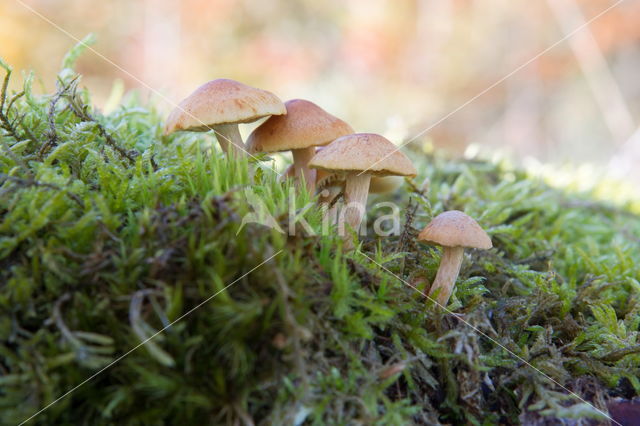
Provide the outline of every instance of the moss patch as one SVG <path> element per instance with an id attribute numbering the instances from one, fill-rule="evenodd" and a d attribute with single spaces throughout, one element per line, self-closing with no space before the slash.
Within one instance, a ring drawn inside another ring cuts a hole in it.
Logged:
<path id="1" fill-rule="evenodd" d="M 354 424 L 521 423 L 565 418 L 602 420 L 600 412 L 568 393 L 567 389 L 604 411 L 610 396 L 631 397 L 639 393 L 640 219 L 626 206 L 614 206 L 552 188 L 511 167 L 479 161 L 451 161 L 435 156 L 413 155 L 421 175 L 390 197 L 404 209 L 403 233 L 398 237 L 363 237 L 360 253 L 344 255 L 336 236 L 304 236 L 301 228 L 294 238 L 252 223 L 241 228 L 241 219 L 250 209 L 243 192 L 249 187 L 262 198 L 283 229 L 288 229 L 289 183 L 279 183 L 268 162 L 229 161 L 218 153 L 214 139 L 201 133 L 162 137 L 162 118 L 132 96 L 108 116 L 94 109 L 71 67 L 80 50 L 75 48 L 64 62 L 55 95 L 34 96 L 30 76 L 22 93 L 1 95 L 0 124 L 0 423 L 20 423 L 181 316 L 187 316 L 37 416 L 34 421 L 43 424 L 138 424 L 169 423 Z M 425 305 L 424 298 L 401 279 L 423 290 L 435 275 L 440 257 L 439 249 L 415 243 L 415 235 L 437 212 L 459 208 L 475 218 L 491 234 L 495 248 L 485 252 L 468 251 L 450 307 L 455 316 Z M 319 210 L 303 210 L 312 197 L 305 193 L 294 201 L 314 231 L 322 229 Z"/>

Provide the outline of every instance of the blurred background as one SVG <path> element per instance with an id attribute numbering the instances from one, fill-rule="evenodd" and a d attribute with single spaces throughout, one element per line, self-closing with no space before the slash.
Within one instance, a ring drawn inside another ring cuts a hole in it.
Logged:
<path id="1" fill-rule="evenodd" d="M 224 76 L 273 91 L 284 100 L 296 97 L 309 99 L 351 123 L 357 131 L 381 132 L 397 142 L 416 138 L 415 143 L 430 143 L 457 156 L 472 151 L 501 152 L 517 161 L 537 161 L 552 164 L 590 164 L 640 185 L 640 9 L 640 0 L 625 0 L 579 31 L 573 31 L 611 6 L 616 0 L 313 0 L 135 0 L 0 0 L 0 55 L 17 70 L 35 70 L 43 91 L 53 91 L 60 60 L 75 41 L 24 6 L 22 1 L 79 39 L 92 32 L 99 38 L 93 48 L 176 103 L 205 81 Z M 168 112 L 173 106 L 143 86 L 137 80 L 89 51 L 78 61 L 84 84 L 93 92 L 95 104 L 103 108 L 117 84 L 137 90 Z M 573 33 L 565 42 L 555 43 Z"/>

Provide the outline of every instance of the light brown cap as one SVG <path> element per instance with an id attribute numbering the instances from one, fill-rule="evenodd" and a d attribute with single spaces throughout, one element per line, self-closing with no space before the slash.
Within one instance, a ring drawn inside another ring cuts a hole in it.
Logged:
<path id="1" fill-rule="evenodd" d="M 190 131 L 207 131 L 214 126 L 224 124 L 245 123 L 252 122 L 266 116 L 286 114 L 286 110 L 283 103 L 277 96 L 270 92 L 252 87 L 236 81 L 227 79 L 217 79 L 202 85 L 180 103 L 171 113 L 167 119 L 165 130 L 166 134 L 181 130 Z"/>
<path id="2" fill-rule="evenodd" d="M 330 114 L 312 102 L 300 99 L 294 99 L 286 102 L 286 115 L 271 117 L 254 130 L 247 140 L 247 148 L 249 152 L 275 152 L 296 149 L 302 149 L 317 146 L 325 145 L 341 136 L 353 133 L 353 128 L 342 120 Z"/>
<path id="3" fill-rule="evenodd" d="M 369 174 L 380 176 L 394 175 L 409 176 L 416 176 L 416 170 L 411 162 L 395 145 L 385 138 L 376 134 L 358 133 L 340 137 L 319 151 L 309 163 L 309 167 L 335 171 L 365 171 Z"/>
<path id="4" fill-rule="evenodd" d="M 441 245 L 447 247 L 462 247 L 488 249 L 492 247 L 491 239 L 475 220 L 461 211 L 454 210 L 444 212 L 435 217 L 418 235 L 418 240 Z"/>

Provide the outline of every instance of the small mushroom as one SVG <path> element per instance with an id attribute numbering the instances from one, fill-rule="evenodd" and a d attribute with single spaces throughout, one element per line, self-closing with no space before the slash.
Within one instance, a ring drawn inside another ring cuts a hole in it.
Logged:
<path id="1" fill-rule="evenodd" d="M 171 113 L 167 119 L 165 134 L 169 134 L 177 131 L 188 131 L 205 132 L 210 130 L 214 131 L 223 151 L 228 154 L 243 155 L 246 151 L 238 127 L 238 123 L 247 123 L 255 121 L 263 117 L 286 114 L 285 106 L 279 98 L 271 92 L 251 87 L 236 81 L 227 79 L 216 79 L 202 85 L 180 103 Z"/>
<path id="2" fill-rule="evenodd" d="M 371 177 L 395 175 L 406 176 L 416 176 L 416 171 L 410 160 L 398 150 L 395 145 L 382 136 L 374 134 L 361 133 L 348 135 L 337 139 L 325 147 L 315 155 L 309 164 L 309 167 L 330 171 L 336 174 L 344 176 L 345 184 L 345 206 L 338 223 L 340 232 L 344 231 L 345 223 L 357 231 L 366 210 L 366 205 Z M 345 241 L 345 249 L 353 249 L 353 241 L 348 237 Z"/>
<path id="3" fill-rule="evenodd" d="M 294 173 L 299 182 L 305 181 L 308 189 L 313 192 L 315 185 L 315 176 L 309 168 L 308 163 L 315 154 L 315 147 L 325 145 L 339 137 L 353 133 L 351 126 L 342 120 L 330 114 L 312 102 L 300 99 L 293 99 L 285 103 L 287 114 L 282 116 L 272 116 L 252 132 L 247 141 L 247 148 L 251 153 L 258 152 L 276 152 L 292 150 Z"/>
<path id="4" fill-rule="evenodd" d="M 418 240 L 443 246 L 443 253 L 438 271 L 434 282 L 430 290 L 429 297 L 436 295 L 436 300 L 439 305 L 446 306 L 451 295 L 462 263 L 464 248 L 490 249 L 492 245 L 491 239 L 475 220 L 461 211 L 454 210 L 444 212 L 435 217 L 430 224 L 423 229 L 418 236 Z"/>

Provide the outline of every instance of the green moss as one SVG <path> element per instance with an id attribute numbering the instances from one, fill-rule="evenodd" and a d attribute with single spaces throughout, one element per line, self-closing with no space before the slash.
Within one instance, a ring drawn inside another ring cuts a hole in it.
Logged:
<path id="1" fill-rule="evenodd" d="M 402 237 L 363 237 L 361 254 L 343 255 L 336 236 L 290 236 L 250 223 L 241 228 L 241 219 L 250 209 L 243 192 L 249 187 L 262 198 L 283 229 L 288 229 L 289 183 L 280 184 L 267 161 L 226 160 L 208 134 L 162 135 L 162 117 L 132 96 L 108 116 L 90 107 L 89 93 L 78 88 L 79 77 L 71 70 L 79 48 L 66 57 L 55 94 L 35 97 L 28 77 L 24 92 L 12 95 L 2 91 L 0 145 L 0 424 L 24 420 L 213 295 L 218 295 L 36 417 L 36 424 L 234 423 L 295 424 L 517 423 L 542 417 L 597 418 L 599 413 L 567 392 L 567 388 L 603 410 L 606 397 L 640 393 L 639 364 L 640 219 L 626 206 L 614 206 L 559 190 L 508 166 L 479 161 L 449 161 L 438 156 L 423 156 L 416 183 L 428 178 L 427 192 L 410 181 L 392 197 L 406 212 Z M 414 236 L 435 214 L 448 209 L 465 210 L 488 230 L 496 248 L 486 252 L 469 251 L 449 308 L 493 340 L 483 337 L 453 315 L 426 308 L 424 298 L 393 275 L 424 288 L 436 273 L 440 250 L 415 243 Z M 303 216 L 317 232 L 322 226 L 319 209 L 310 209 Z M 306 193 L 295 201 L 301 212 L 311 199 Z M 503 346 L 531 364 L 538 372 L 507 352 Z M 274 254 L 274 259 L 246 274 Z M 566 388 L 543 377 L 541 371 Z"/>

